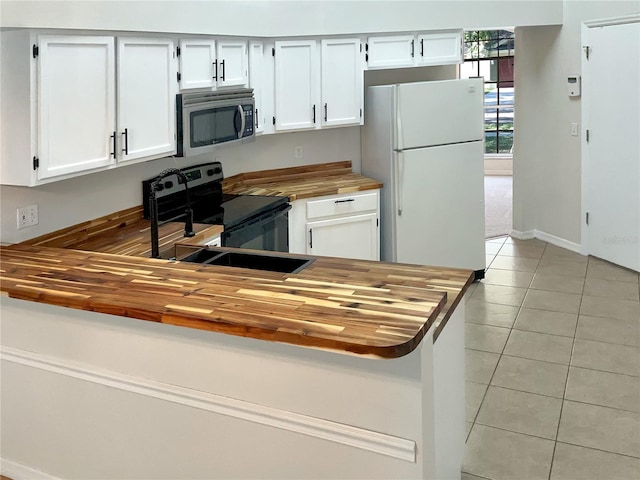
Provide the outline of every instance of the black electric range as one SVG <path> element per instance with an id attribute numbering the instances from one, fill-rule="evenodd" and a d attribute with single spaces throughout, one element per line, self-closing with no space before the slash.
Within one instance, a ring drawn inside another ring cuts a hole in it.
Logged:
<path id="1" fill-rule="evenodd" d="M 286 197 L 224 194 L 222 190 L 223 171 L 220 162 L 211 162 L 181 169 L 187 179 L 187 185 L 194 223 L 224 225 L 224 231 L 221 237 L 221 246 L 288 252 L 288 212 L 291 208 Z M 166 177 L 159 184 L 155 193 L 157 205 L 158 219 L 160 223 L 185 221 L 185 212 L 187 205 L 187 194 L 183 180 L 175 174 Z M 150 219 L 150 190 L 157 177 L 142 181 L 144 218 Z"/>

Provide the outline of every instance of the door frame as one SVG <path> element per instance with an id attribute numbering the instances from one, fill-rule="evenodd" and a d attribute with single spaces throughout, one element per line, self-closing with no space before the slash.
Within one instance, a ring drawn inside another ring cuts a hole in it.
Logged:
<path id="1" fill-rule="evenodd" d="M 622 16 L 586 21 L 581 24 L 581 45 L 582 49 L 581 58 L 581 71 L 582 81 L 581 104 L 581 122 L 582 126 L 581 143 L 581 232 L 580 253 L 583 255 L 589 255 L 591 250 L 589 243 L 588 228 L 586 222 L 587 207 L 588 175 L 588 152 L 586 138 L 586 130 L 589 128 L 587 116 L 590 107 L 589 88 L 590 88 L 588 75 L 585 75 L 587 68 L 587 62 L 585 50 L 589 45 L 589 33 L 591 28 L 599 27 L 620 25 L 640 22 L 640 14 L 634 14 L 632 15 Z"/>

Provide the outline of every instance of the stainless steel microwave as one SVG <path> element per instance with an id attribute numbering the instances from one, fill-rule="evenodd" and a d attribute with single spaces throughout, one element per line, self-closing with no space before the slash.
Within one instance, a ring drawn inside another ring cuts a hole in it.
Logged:
<path id="1" fill-rule="evenodd" d="M 178 94 L 176 98 L 177 121 L 176 125 L 177 139 L 177 156 L 186 157 L 213 151 L 217 145 L 233 143 L 244 143 L 255 140 L 254 116 L 255 108 L 255 101 L 252 89 L 238 89 L 238 90 L 219 92 L 205 92 Z"/>

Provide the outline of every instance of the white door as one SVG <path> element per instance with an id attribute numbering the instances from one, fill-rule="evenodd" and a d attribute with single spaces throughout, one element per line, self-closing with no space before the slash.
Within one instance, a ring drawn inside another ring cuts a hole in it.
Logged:
<path id="1" fill-rule="evenodd" d="M 38 180 L 107 166 L 115 162 L 115 152 L 113 140 L 115 136 L 115 58 L 113 37 L 76 36 L 39 36 L 38 41 L 39 48 L 38 63 L 38 152 L 39 159 Z"/>
<path id="2" fill-rule="evenodd" d="M 340 39 L 322 40 L 321 47 L 321 82 L 322 126 L 334 126 L 354 124 L 360 124 L 362 111 L 364 74 L 360 49 L 360 39 Z"/>
<path id="3" fill-rule="evenodd" d="M 315 128 L 320 119 L 320 112 L 318 108 L 318 66 L 315 40 L 301 40 L 299 41 L 281 41 L 275 42 L 275 122 L 276 130 L 284 130 L 307 129 Z"/>
<path id="4" fill-rule="evenodd" d="M 218 79 L 217 86 L 219 87 L 236 86 L 234 87 L 242 86 L 246 87 L 248 84 L 248 62 L 247 41 L 242 41 L 222 40 L 218 42 L 217 50 L 218 64 Z"/>
<path id="5" fill-rule="evenodd" d="M 118 38 L 118 130 L 121 142 L 119 162 L 125 162 L 143 158 L 158 157 L 174 154 L 176 150 L 175 131 L 175 99 L 177 88 L 177 68 L 173 57 L 174 45 L 172 40 L 147 38 Z"/>
<path id="6" fill-rule="evenodd" d="M 214 88 L 216 85 L 216 44 L 214 40 L 180 40 L 180 54 L 179 58 L 181 79 L 180 84 L 181 89 L 185 90 L 199 88 Z"/>
<path id="7" fill-rule="evenodd" d="M 484 213 L 484 181 L 483 162 L 484 146 L 482 141 L 427 148 L 400 152 L 396 158 L 396 198 L 394 215 L 396 222 L 396 262 L 464 268 L 475 270 L 484 270 L 485 262 Z"/>
<path id="8" fill-rule="evenodd" d="M 459 142 L 480 140 L 484 138 L 484 99 L 483 78 L 411 83 L 398 85 L 397 115 L 398 141 L 397 149 L 401 150 L 411 148 L 449 144 Z"/>
<path id="9" fill-rule="evenodd" d="M 589 220 L 586 229 L 588 253 L 625 267 L 640 271 L 640 40 L 640 23 L 588 28 L 589 59 L 584 64 L 585 127 L 589 130 L 589 142 L 583 143 L 586 162 L 586 192 L 585 205 Z"/>
<path id="10" fill-rule="evenodd" d="M 311 222 L 307 222 L 307 254 L 314 255 L 371 260 L 379 260 L 378 218 L 376 213 L 365 214 Z"/>
<path id="11" fill-rule="evenodd" d="M 415 41 L 413 35 L 392 35 L 390 36 L 383 36 L 369 37 L 367 40 L 367 50 L 366 55 L 368 68 L 386 68 L 409 67 L 414 66 L 415 48 Z"/>
<path id="12" fill-rule="evenodd" d="M 249 87 L 253 89 L 255 104 L 255 129 L 256 133 L 261 133 L 264 131 L 266 120 L 265 110 L 263 106 L 265 75 L 264 44 L 260 41 L 249 41 Z"/>

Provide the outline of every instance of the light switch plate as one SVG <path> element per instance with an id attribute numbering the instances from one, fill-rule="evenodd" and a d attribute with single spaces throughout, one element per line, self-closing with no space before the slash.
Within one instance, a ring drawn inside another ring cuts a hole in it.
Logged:
<path id="1" fill-rule="evenodd" d="M 571 135 L 574 136 L 578 136 L 578 123 L 571 123 Z"/>

